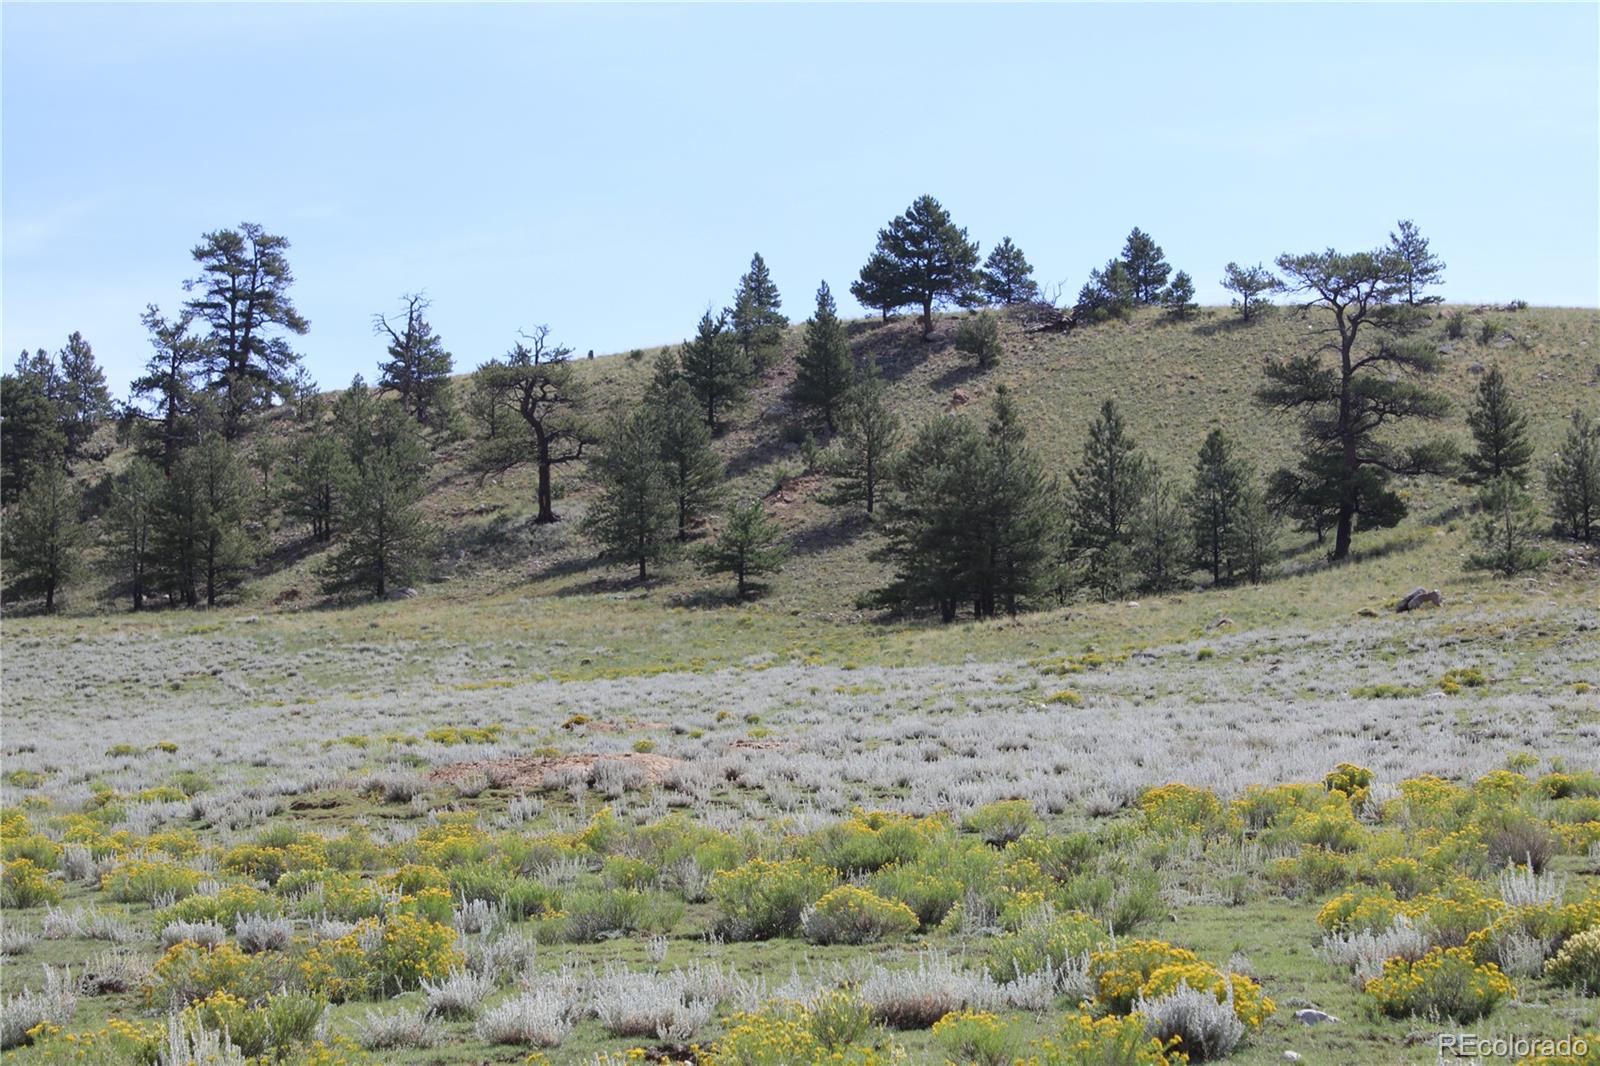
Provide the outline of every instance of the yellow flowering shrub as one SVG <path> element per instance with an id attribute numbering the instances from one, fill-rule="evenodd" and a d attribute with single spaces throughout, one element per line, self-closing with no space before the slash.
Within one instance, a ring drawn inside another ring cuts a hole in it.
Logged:
<path id="1" fill-rule="evenodd" d="M 356 929 L 342 937 L 323 941 L 308 948 L 298 963 L 299 979 L 312 993 L 334 1003 L 360 998 L 372 991 L 374 982 L 362 941 L 377 936 L 377 921 L 369 918 L 358 924 Z"/>
<path id="2" fill-rule="evenodd" d="M 454 897 L 448 889 L 430 886 L 419 890 L 414 894 L 405 895 L 388 907 L 390 915 L 412 915 L 443 925 L 450 925 L 453 915 Z"/>
<path id="3" fill-rule="evenodd" d="M 904 936 L 916 931 L 920 924 L 915 913 L 903 903 L 885 899 L 868 890 L 851 885 L 842 885 L 827 892 L 809 909 L 803 913 L 802 923 L 807 939 L 818 944 L 863 944 Z"/>
<path id="4" fill-rule="evenodd" d="M 429 866 L 444 868 L 483 861 L 493 849 L 493 841 L 478 826 L 465 821 L 447 821 L 420 831 L 413 844 L 417 862 Z"/>
<path id="5" fill-rule="evenodd" d="M 1150 828 L 1157 831 L 1187 831 L 1202 828 L 1216 821 L 1222 812 L 1222 804 L 1210 790 L 1194 788 L 1179 782 L 1147 789 L 1139 798 L 1138 805 Z"/>
<path id="6" fill-rule="evenodd" d="M 0 838 L 0 858 L 7 861 L 19 858 L 27 859 L 44 870 L 54 869 L 58 862 L 61 854 L 61 847 L 49 838 L 41 834 L 32 832 Z"/>
<path id="7" fill-rule="evenodd" d="M 165 860 L 129 859 L 116 866 L 102 881 L 102 888 L 111 898 L 120 902 L 141 902 L 152 903 L 164 896 L 180 898 L 193 894 L 203 877 L 199 871 Z"/>
<path id="8" fill-rule="evenodd" d="M 402 991 L 416 988 L 423 979 L 439 979 L 463 964 L 463 957 L 455 945 L 456 933 L 450 926 L 414 914 L 398 913 L 384 921 L 376 946 L 368 954 L 368 962 L 378 987 L 386 991 Z"/>
<path id="9" fill-rule="evenodd" d="M 413 895 L 425 888 L 433 888 L 448 891 L 449 883 L 447 875 L 434 865 L 407 864 L 397 868 L 382 876 L 379 881 L 382 887 L 400 892 L 403 895 Z"/>
<path id="10" fill-rule="evenodd" d="M 1473 804 L 1473 797 L 1468 790 L 1434 775 L 1425 775 L 1401 781 L 1398 786 L 1401 795 L 1387 804 L 1384 812 L 1386 819 L 1403 821 L 1410 824 L 1452 827 L 1468 814 Z"/>
<path id="11" fill-rule="evenodd" d="M 1300 842 L 1338 852 L 1351 852 L 1358 848 L 1367 832 L 1356 819 L 1350 805 L 1338 804 L 1314 811 L 1303 812 L 1297 815 L 1290 824 L 1289 831 Z"/>
<path id="12" fill-rule="evenodd" d="M 1022 1042 L 1014 1024 L 1003 1020 L 993 1013 L 984 1011 L 962 1010 L 947 1014 L 932 1026 L 931 1032 L 935 1042 L 945 1053 L 947 1062 L 969 1066 L 1011 1066 Z"/>
<path id="13" fill-rule="evenodd" d="M 1057 1034 L 1030 1048 L 1026 1056 L 1016 1060 L 1019 1066 L 1176 1066 L 1187 1061 L 1174 1047 L 1147 1033 L 1143 1017 L 1137 1014 L 1108 1016 L 1096 1018 L 1081 1014 L 1068 1017 Z"/>
<path id="14" fill-rule="evenodd" d="M 174 921 L 195 923 L 208 922 L 219 924 L 231 931 L 240 915 L 279 915 L 283 909 L 282 901 L 250 884 L 229 884 L 213 895 L 191 895 L 158 912 L 154 923 L 158 929 Z"/>
<path id="15" fill-rule="evenodd" d="M 1600 929 L 1588 929 L 1568 939 L 1558 952 L 1546 962 L 1544 975 L 1558 984 L 1576 989 L 1584 995 L 1600 995 Z"/>
<path id="16" fill-rule="evenodd" d="M 1059 972 L 1072 960 L 1102 949 L 1109 937 L 1105 927 L 1091 916 L 1082 912 L 1072 911 L 1039 921 L 996 939 L 988 953 L 985 966 L 996 981 L 1007 982 L 1028 976 L 1049 967 Z"/>
<path id="17" fill-rule="evenodd" d="M 155 964 L 146 991 L 148 1002 L 157 1009 L 173 1003 L 181 1005 L 200 1000 L 219 992 L 249 996 L 266 991 L 254 977 L 252 959 L 226 941 L 210 949 L 192 941 L 183 941 L 169 948 Z"/>
<path id="18" fill-rule="evenodd" d="M 1091 953 L 1088 973 L 1095 989 L 1096 1002 L 1109 1013 L 1126 1014 L 1153 973 L 1162 967 L 1174 964 L 1193 964 L 1201 962 L 1193 952 L 1161 941 L 1145 939 L 1129 941 L 1116 948 Z"/>
<path id="19" fill-rule="evenodd" d="M 850 872 L 871 872 L 893 863 L 913 861 L 927 845 L 947 834 L 950 825 L 942 817 L 920 818 L 888 812 L 855 810 L 849 818 L 807 835 L 801 843 L 801 854 L 822 866 Z"/>
<path id="20" fill-rule="evenodd" d="M 1365 989 L 1380 1013 L 1393 1017 L 1426 1016 L 1446 1017 L 1459 1022 L 1468 1022 L 1487 1015 L 1501 1000 L 1515 996 L 1515 986 L 1494 963 L 1477 964 L 1466 947 L 1454 948 L 1434 948 L 1416 962 L 1394 957 L 1385 963 L 1382 975 L 1368 982 Z"/>
<path id="21" fill-rule="evenodd" d="M 1207 963 L 1172 963 L 1156 968 L 1141 987 L 1139 994 L 1146 999 L 1154 999 L 1174 993 L 1184 984 L 1194 990 L 1212 992 L 1219 1003 L 1225 1002 L 1231 987 L 1235 1016 L 1250 1029 L 1257 1029 L 1276 1009 L 1274 1002 L 1263 995 L 1259 984 L 1240 974 L 1223 972 Z"/>
<path id="22" fill-rule="evenodd" d="M 498 724 L 481 727 L 442 727 L 428 730 L 423 734 L 426 740 L 448 746 L 470 743 L 483 744 L 495 743 L 503 733 L 504 727 Z"/>
<path id="23" fill-rule="evenodd" d="M 1229 806 L 1230 815 L 1236 819 L 1242 828 L 1252 832 L 1258 832 L 1278 822 L 1280 818 L 1298 811 L 1318 809 L 1328 800 L 1327 793 L 1313 784 L 1285 784 L 1273 786 L 1250 786 L 1241 797 L 1233 801 Z"/>
<path id="24" fill-rule="evenodd" d="M 0 905 L 9 908 L 25 908 L 58 903 L 61 898 L 61 889 L 48 879 L 45 871 L 28 858 L 17 858 L 4 863 L 0 878 Z"/>
<path id="25" fill-rule="evenodd" d="M 711 1048 L 703 1050 L 698 1061 L 704 1066 L 885 1066 L 889 1063 L 904 1061 L 903 1051 L 892 1046 L 882 1051 L 853 1042 L 832 1047 L 812 1028 L 809 1011 L 793 1006 L 773 1006 L 754 1013 L 737 1014 L 730 1019 L 723 1034 Z"/>
<path id="26" fill-rule="evenodd" d="M 1399 915 L 1409 916 L 1414 912 L 1406 903 L 1397 899 L 1387 887 L 1380 889 L 1356 889 L 1345 892 L 1331 899 L 1320 909 L 1316 919 L 1318 926 L 1326 933 L 1347 933 L 1359 931 L 1378 932 L 1389 928 Z"/>
<path id="27" fill-rule="evenodd" d="M 1322 779 L 1325 790 L 1330 793 L 1339 792 L 1350 798 L 1357 807 L 1364 802 L 1374 778 L 1374 774 L 1370 769 L 1346 762 L 1341 762 Z"/>
<path id="28" fill-rule="evenodd" d="M 156 1022 L 134 1022 L 112 1017 L 100 1028 L 68 1033 L 53 1028 L 33 1045 L 29 1062 L 48 1066 L 72 1064 L 76 1066 L 156 1066 L 166 1027 Z"/>
<path id="29" fill-rule="evenodd" d="M 760 940 L 793 934 L 798 931 L 802 912 L 831 888 L 837 880 L 836 872 L 803 859 L 773 861 L 757 858 L 733 869 L 715 872 L 710 883 L 708 892 L 720 911 L 718 929 L 729 939 Z"/>

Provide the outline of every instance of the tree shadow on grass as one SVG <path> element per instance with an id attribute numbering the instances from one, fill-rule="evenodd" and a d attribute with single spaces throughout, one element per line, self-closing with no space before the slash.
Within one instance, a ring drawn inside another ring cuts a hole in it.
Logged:
<path id="1" fill-rule="evenodd" d="M 1230 314 L 1220 319 L 1196 324 L 1192 327 L 1195 334 L 1202 337 L 1212 337 L 1246 331 L 1258 326 L 1272 311 L 1260 312 L 1248 322 L 1236 314 Z"/>
<path id="2" fill-rule="evenodd" d="M 987 370 L 972 363 L 965 362 L 947 369 L 931 382 L 931 386 L 935 391 L 942 392 L 949 391 L 983 376 Z"/>
<path id="3" fill-rule="evenodd" d="M 871 527 L 871 523 L 865 514 L 852 508 L 823 521 L 801 528 L 789 541 L 791 554 L 795 556 L 808 556 L 822 553 L 847 544 L 866 533 Z"/>

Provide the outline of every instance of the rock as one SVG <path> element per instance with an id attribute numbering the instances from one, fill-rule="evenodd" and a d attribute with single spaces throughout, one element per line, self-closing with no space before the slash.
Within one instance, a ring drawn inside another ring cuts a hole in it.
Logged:
<path id="1" fill-rule="evenodd" d="M 389 590 L 385 597 L 390 600 L 404 600 L 414 598 L 418 595 L 417 591 L 413 588 L 409 587 L 403 587 Z"/>
<path id="2" fill-rule="evenodd" d="M 1363 607 L 1358 612 L 1359 616 L 1367 618 L 1374 618 L 1378 617 L 1378 613 L 1373 609 L 1369 607 Z"/>
<path id="3" fill-rule="evenodd" d="M 1309 1026 L 1314 1026 L 1320 1024 L 1334 1024 L 1339 1023 L 1340 1019 L 1332 1015 L 1317 1009 L 1306 1008 L 1295 1011 L 1294 1018 L 1303 1024 Z"/>
<path id="4" fill-rule="evenodd" d="M 1437 590 L 1428 590 L 1419 586 L 1403 597 L 1397 604 L 1395 610 L 1402 613 L 1417 609 L 1423 606 L 1442 607 L 1443 603 L 1442 594 Z"/>
<path id="5" fill-rule="evenodd" d="M 1222 628 L 1235 626 L 1235 624 L 1231 618 L 1225 616 L 1218 618 L 1206 626 L 1206 632 L 1214 631 Z"/>
<path id="6" fill-rule="evenodd" d="M 1290 1062 L 1297 1062 L 1302 1060 L 1300 1054 L 1292 1050 L 1285 1050 L 1282 1054 L 1282 1060 Z"/>
<path id="7" fill-rule="evenodd" d="M 1130 608 L 1139 608 L 1141 604 L 1137 601 L 1128 601 L 1126 606 Z"/>
<path id="8" fill-rule="evenodd" d="M 1485 367 L 1481 364 L 1474 364 L 1469 367 L 1469 373 L 1476 375 L 1480 375 L 1485 372 Z"/>
<path id="9" fill-rule="evenodd" d="M 952 408 L 963 406 L 970 401 L 970 397 L 963 389 L 956 389 L 952 394 L 948 405 Z"/>

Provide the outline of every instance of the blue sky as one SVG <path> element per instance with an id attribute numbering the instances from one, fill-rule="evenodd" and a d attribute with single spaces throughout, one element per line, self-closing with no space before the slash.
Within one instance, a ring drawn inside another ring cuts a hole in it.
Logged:
<path id="1" fill-rule="evenodd" d="M 1594 306 L 1599 298 L 1600 5 L 832 6 L 4 5 L 3 12 L 3 172 L 0 176 L 1 343 L 8 367 L 21 347 L 57 348 L 74 328 L 89 337 L 119 393 L 149 351 L 137 317 L 148 302 L 176 310 L 200 234 L 249 219 L 291 239 L 296 301 L 312 329 L 298 344 L 313 374 L 330 388 L 371 370 L 382 350 L 369 319 L 419 288 L 434 300 L 433 320 L 462 370 L 505 351 L 521 329 L 545 322 L 565 344 L 603 352 L 683 339 L 707 305 L 723 306 L 755 249 L 765 254 L 793 319 L 806 318 L 820 278 L 854 311 L 846 290 L 885 222 L 923 191 L 937 195 L 986 250 L 1008 234 L 1069 298 L 1137 224 L 1194 276 L 1202 302 L 1225 302 L 1217 281 L 1227 260 L 1269 260 L 1279 252 L 1381 244 L 1399 217 L 1414 218 L 1447 264 L 1447 299 Z"/>

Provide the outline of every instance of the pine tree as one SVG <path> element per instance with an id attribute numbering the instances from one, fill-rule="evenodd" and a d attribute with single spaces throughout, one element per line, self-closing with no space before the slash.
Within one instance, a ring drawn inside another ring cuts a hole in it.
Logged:
<path id="1" fill-rule="evenodd" d="M 746 274 L 742 276 L 736 289 L 733 305 L 724 311 L 748 367 L 758 370 L 765 366 L 771 352 L 781 344 L 784 329 L 789 321 L 780 311 L 781 297 L 762 256 L 756 253 Z"/>
<path id="2" fill-rule="evenodd" d="M 203 586 L 206 606 L 214 606 L 221 595 L 241 580 L 252 561 L 253 547 L 244 527 L 250 493 L 248 470 L 232 445 L 219 432 L 204 433 L 200 442 L 181 454 L 172 474 L 172 479 L 186 482 L 198 506 L 195 525 L 196 542 L 193 548 L 197 582 Z"/>
<path id="3" fill-rule="evenodd" d="M 81 455 L 83 447 L 101 423 L 112 414 L 112 403 L 104 373 L 96 362 L 91 345 L 79 332 L 73 332 L 57 355 L 60 371 L 60 399 L 62 428 L 67 454 L 71 459 Z"/>
<path id="4" fill-rule="evenodd" d="M 1139 574 L 1141 587 L 1150 592 L 1161 593 L 1177 587 L 1190 570 L 1188 563 L 1190 554 L 1182 496 L 1172 482 L 1153 466 L 1148 487 L 1135 520 L 1132 548 L 1133 560 Z"/>
<path id="5" fill-rule="evenodd" d="M 804 345 L 796 361 L 796 375 L 791 394 L 794 403 L 813 412 L 821 418 L 829 433 L 835 432 L 837 419 L 851 386 L 853 367 L 847 334 L 837 315 L 835 302 L 825 280 L 817 291 L 815 313 L 806 323 Z"/>
<path id="6" fill-rule="evenodd" d="M 1239 560 L 1238 544 L 1241 533 L 1242 509 L 1250 487 L 1251 473 L 1247 464 L 1236 455 L 1234 442 L 1223 430 L 1215 428 L 1208 433 L 1196 460 L 1192 487 L 1187 498 L 1187 526 L 1190 531 L 1194 566 L 1209 571 L 1215 585 L 1231 580 Z"/>
<path id="7" fill-rule="evenodd" d="M 663 407 L 668 401 L 676 387 L 687 385 L 678 351 L 670 347 L 665 347 L 659 350 L 653 362 L 651 379 L 646 387 L 644 402 L 647 407 L 654 409 Z"/>
<path id="8" fill-rule="evenodd" d="M 1126 240 L 1121 258 L 1131 284 L 1132 297 L 1138 304 L 1151 305 L 1159 302 L 1164 287 L 1171 272 L 1171 267 L 1166 261 L 1162 250 L 1149 235 L 1135 227 Z"/>
<path id="9" fill-rule="evenodd" d="M 1566 535 L 1578 541 L 1589 542 L 1600 538 L 1600 421 L 1574 410 L 1564 442 L 1545 467 L 1546 485 L 1551 496 L 1558 525 Z"/>
<path id="10" fill-rule="evenodd" d="M 892 489 L 883 499 L 881 522 L 883 541 L 871 557 L 894 564 L 892 583 L 874 593 L 875 602 L 885 606 L 936 606 L 943 622 L 954 621 L 961 603 L 972 593 L 973 536 L 980 523 L 974 490 L 983 483 L 982 436 L 972 423 L 946 414 L 925 423 L 892 467 Z"/>
<path id="11" fill-rule="evenodd" d="M 983 433 L 970 422 L 945 415 L 923 426 L 901 460 L 893 464 L 893 491 L 885 497 L 883 516 L 884 543 L 872 556 L 894 563 L 896 575 L 890 585 L 873 594 L 878 603 L 896 606 L 935 605 L 946 623 L 954 619 L 962 602 L 970 602 L 975 619 L 1015 613 L 1043 586 L 1049 561 L 1050 532 L 1055 520 L 1042 467 L 1026 446 L 1023 430 L 1007 390 L 998 387 L 992 419 Z"/>
<path id="12" fill-rule="evenodd" d="M 1512 476 L 1502 473 L 1480 489 L 1477 501 L 1480 513 L 1473 534 L 1478 549 L 1468 559 L 1468 568 L 1491 570 L 1508 577 L 1541 566 L 1550 554 L 1534 547 L 1537 515 L 1532 499 Z"/>
<path id="13" fill-rule="evenodd" d="M 1125 319 L 1131 314 L 1136 302 L 1136 292 L 1134 282 L 1122 260 L 1112 259 L 1103 269 L 1091 271 L 1089 279 L 1079 293 L 1073 314 L 1074 319 L 1080 322 L 1096 323 L 1114 319 Z"/>
<path id="14" fill-rule="evenodd" d="M 1221 286 L 1236 294 L 1230 305 L 1239 311 L 1242 319 L 1248 322 L 1258 317 L 1271 307 L 1270 295 L 1283 287 L 1280 280 L 1261 265 L 1241 268 L 1237 263 L 1229 262 L 1226 266 Z"/>
<path id="15" fill-rule="evenodd" d="M 398 326 L 382 314 L 373 315 L 374 333 L 388 338 L 387 360 L 380 365 L 379 391 L 391 390 L 397 394 L 402 407 L 424 425 L 441 425 L 448 411 L 448 392 L 454 360 L 425 317 L 431 303 L 422 294 L 406 294 L 400 298 L 405 306 Z"/>
<path id="16" fill-rule="evenodd" d="M 495 441 L 510 420 L 510 415 L 503 402 L 500 385 L 494 378 L 494 369 L 505 365 L 500 359 L 491 359 L 481 364 L 469 379 L 465 402 L 465 412 L 477 436 L 484 441 Z"/>
<path id="17" fill-rule="evenodd" d="M 1447 472 L 1455 458 L 1448 441 L 1428 441 L 1403 450 L 1384 438 L 1382 430 L 1407 420 L 1433 421 L 1442 418 L 1450 406 L 1443 396 L 1427 388 L 1422 379 L 1439 370 L 1439 358 L 1432 345 L 1412 337 L 1423 321 L 1415 309 L 1401 302 L 1406 290 L 1405 262 L 1389 249 L 1346 255 L 1333 251 L 1280 256 L 1276 263 L 1299 291 L 1310 295 L 1308 306 L 1327 312 L 1321 331 L 1329 340 L 1302 354 L 1266 361 L 1267 384 L 1257 393 L 1260 401 L 1272 408 L 1301 415 L 1303 450 L 1295 478 L 1307 506 L 1330 511 L 1335 540 L 1331 558 L 1347 559 L 1355 529 L 1383 528 L 1395 525 L 1407 512 L 1403 499 L 1390 487 L 1391 477 Z"/>
<path id="18" fill-rule="evenodd" d="M 223 429 L 230 439 L 238 434 L 246 412 L 269 403 L 273 395 L 283 395 L 300 360 L 283 334 L 304 335 L 309 323 L 299 314 L 287 292 L 294 279 L 285 254 L 290 242 L 254 223 L 242 223 L 237 230 L 225 229 L 206 233 L 191 254 L 202 270 L 200 276 L 185 282 L 185 290 L 197 293 L 186 305 L 196 318 L 210 326 L 210 369 L 213 382 L 223 397 Z"/>
<path id="19" fill-rule="evenodd" d="M 690 527 L 714 507 L 723 493 L 723 463 L 712 446 L 710 431 L 700 417 L 696 403 L 685 381 L 679 378 L 665 384 L 659 399 L 647 400 L 645 409 L 653 415 L 659 444 L 659 455 L 676 514 L 677 540 L 687 540 Z"/>
<path id="20" fill-rule="evenodd" d="M 146 364 L 145 373 L 133 381 L 130 387 L 131 395 L 152 403 L 152 409 L 136 415 L 157 428 L 142 450 L 159 464 L 164 472 L 170 472 L 180 450 L 193 441 L 195 435 L 194 416 L 196 382 L 210 359 L 210 341 L 190 333 L 194 315 L 186 310 L 173 321 L 164 317 L 157 306 L 151 304 L 140 318 L 149 333 L 154 353 Z"/>
<path id="21" fill-rule="evenodd" d="M 998 365 L 1004 354 L 1004 348 L 1000 336 L 1000 324 L 998 316 L 992 312 L 985 311 L 962 322 L 956 331 L 955 346 L 958 351 L 974 356 L 979 370 L 986 370 Z"/>
<path id="22" fill-rule="evenodd" d="M 1191 276 L 1186 272 L 1178 270 L 1167 289 L 1162 293 L 1161 302 L 1171 317 L 1182 320 L 1191 317 L 1199 308 L 1194 299 L 1195 292 Z"/>
<path id="23" fill-rule="evenodd" d="M 987 576 L 974 591 L 975 617 L 992 618 L 1002 611 L 1012 617 L 1043 585 L 1049 563 L 1050 533 L 1059 520 L 1052 507 L 1055 487 L 1047 483 L 1042 464 L 1026 445 L 1026 432 L 1007 387 L 997 385 L 983 452 L 985 471 L 978 489 L 983 524 L 980 573 Z"/>
<path id="24" fill-rule="evenodd" d="M 178 453 L 168 471 L 155 514 L 152 535 L 155 546 L 155 575 L 170 599 L 192 607 L 199 603 L 200 546 L 204 538 L 207 518 L 201 479 L 195 475 L 195 464 L 189 459 L 191 448 Z"/>
<path id="25" fill-rule="evenodd" d="M 1398 232 L 1391 232 L 1389 249 L 1404 263 L 1402 274 L 1405 302 L 1411 306 L 1439 303 L 1443 298 L 1437 295 L 1421 296 L 1421 289 L 1442 282 L 1445 264 L 1429 251 L 1427 240 L 1421 236 L 1413 221 L 1401 220 L 1398 224 Z"/>
<path id="26" fill-rule="evenodd" d="M 1139 452 L 1114 401 L 1106 400 L 1096 421 L 1091 425 L 1079 467 L 1070 473 L 1071 495 L 1069 510 L 1072 529 L 1070 541 L 1074 556 L 1082 566 L 1086 582 L 1104 598 L 1116 598 L 1131 586 L 1133 562 L 1131 548 L 1134 523 L 1147 494 L 1152 474 L 1149 463 Z"/>
<path id="27" fill-rule="evenodd" d="M 335 532 L 335 520 L 339 510 L 339 488 L 347 482 L 349 460 L 346 442 L 338 436 L 317 432 L 296 441 L 284 502 L 286 515 L 307 523 L 314 541 L 325 544 L 332 540 Z"/>
<path id="28" fill-rule="evenodd" d="M 336 595 L 357 590 L 381 597 L 413 580 L 420 571 L 431 534 L 418 508 L 428 454 L 411 415 L 396 404 L 382 403 L 373 405 L 366 424 L 367 439 L 364 446 L 347 453 L 349 459 L 336 490 L 338 544 L 320 570 L 324 592 Z"/>
<path id="29" fill-rule="evenodd" d="M 1235 565 L 1246 580 L 1256 584 L 1263 580 L 1267 568 L 1273 561 L 1277 554 L 1278 518 L 1269 505 L 1267 496 L 1251 479 L 1239 503 L 1238 516 L 1232 539 L 1232 552 Z"/>
<path id="30" fill-rule="evenodd" d="M 1467 421 L 1477 448 L 1465 457 L 1468 483 L 1485 485 L 1502 475 L 1510 476 L 1519 486 L 1526 486 L 1533 447 L 1527 436 L 1528 419 L 1511 395 L 1500 368 L 1494 365 L 1479 382 L 1473 407 L 1467 414 Z"/>
<path id="31" fill-rule="evenodd" d="M 842 461 L 835 472 L 836 488 L 829 501 L 835 503 L 860 503 L 870 517 L 889 477 L 890 462 L 900 440 L 900 420 L 887 406 L 884 386 L 877 372 L 876 362 L 869 357 L 845 404 L 842 420 L 843 432 Z"/>
<path id="32" fill-rule="evenodd" d="M 346 460 L 357 466 L 363 464 L 374 443 L 372 429 L 376 414 L 377 404 L 362 375 L 358 373 L 352 377 L 351 384 L 335 398 L 332 405 L 332 430 L 342 444 Z"/>
<path id="33" fill-rule="evenodd" d="M 671 552 L 677 518 L 666 471 L 660 457 L 660 443 L 655 422 L 649 411 L 639 411 L 630 416 L 614 415 L 605 435 L 603 448 L 590 464 L 590 473 L 600 493 L 581 522 L 584 532 L 601 547 L 602 557 L 626 560 L 636 565 L 641 582 L 648 577 L 648 566 L 665 558 Z"/>
<path id="34" fill-rule="evenodd" d="M 8 574 L 13 577 L 14 588 L 23 595 L 43 595 L 45 611 L 53 612 L 61 589 L 79 570 L 85 531 L 81 518 L 82 498 L 58 461 L 38 468 L 19 497 L 14 511 L 8 515 L 5 525 L 5 552 Z"/>
<path id="35" fill-rule="evenodd" d="M 751 579 L 781 571 L 789 555 L 789 547 L 779 542 L 782 528 L 766 514 L 759 500 L 752 500 L 745 504 L 734 506 L 729 512 L 725 526 L 716 539 L 700 553 L 700 566 L 708 574 L 730 573 L 736 577 L 736 596 L 742 600 L 751 586 Z"/>
<path id="36" fill-rule="evenodd" d="M 1032 277 L 1033 269 L 1020 250 L 1007 235 L 994 247 L 984 263 L 980 277 L 981 288 L 990 303 L 1007 306 L 1034 301 L 1039 298 L 1039 287 Z"/>
<path id="37" fill-rule="evenodd" d="M 850 284 L 850 293 L 862 306 L 880 311 L 882 320 L 887 321 L 890 313 L 911 302 L 912 298 L 901 267 L 883 250 L 874 251 L 861 270 L 857 280 Z"/>
<path id="38" fill-rule="evenodd" d="M 899 291 L 899 305 L 913 302 L 921 305 L 924 339 L 932 338 L 932 309 L 950 303 L 968 307 L 976 297 L 979 246 L 967 239 L 966 230 L 955 226 L 945 208 L 933 196 L 923 195 L 879 232 L 877 249 L 893 267 L 885 271 L 881 261 L 870 260 L 862 272 L 861 284 L 868 287 L 868 267 Z"/>
<path id="39" fill-rule="evenodd" d="M 541 325 L 517 343 L 503 360 L 483 365 L 475 374 L 475 387 L 484 389 L 511 417 L 511 425 L 480 439 L 472 461 L 479 474 L 501 473 L 527 461 L 534 463 L 538 475 L 536 524 L 555 523 L 553 477 L 555 468 L 583 459 L 584 449 L 594 438 L 584 410 L 586 394 L 582 381 L 573 374 L 569 347 L 550 343 L 548 326 Z"/>
<path id="40" fill-rule="evenodd" d="M 58 404 L 51 398 L 48 381 L 35 372 L 25 370 L 19 363 L 19 373 L 0 377 L 0 500 L 8 504 L 16 501 L 27 488 L 37 472 L 60 465 L 66 446 L 60 425 Z"/>
<path id="41" fill-rule="evenodd" d="M 681 345 L 680 356 L 682 373 L 696 399 L 704 410 L 707 428 L 716 433 L 718 412 L 724 412 L 743 398 L 750 375 L 748 361 L 728 329 L 725 315 L 714 318 L 708 310 L 700 320 L 695 338 Z"/>
<path id="42" fill-rule="evenodd" d="M 107 516 L 107 555 L 116 578 L 127 589 L 134 612 L 141 610 L 150 591 L 152 574 L 156 570 L 154 533 L 164 488 L 164 480 L 160 468 L 146 458 L 136 456 L 113 484 L 111 503 Z"/>

